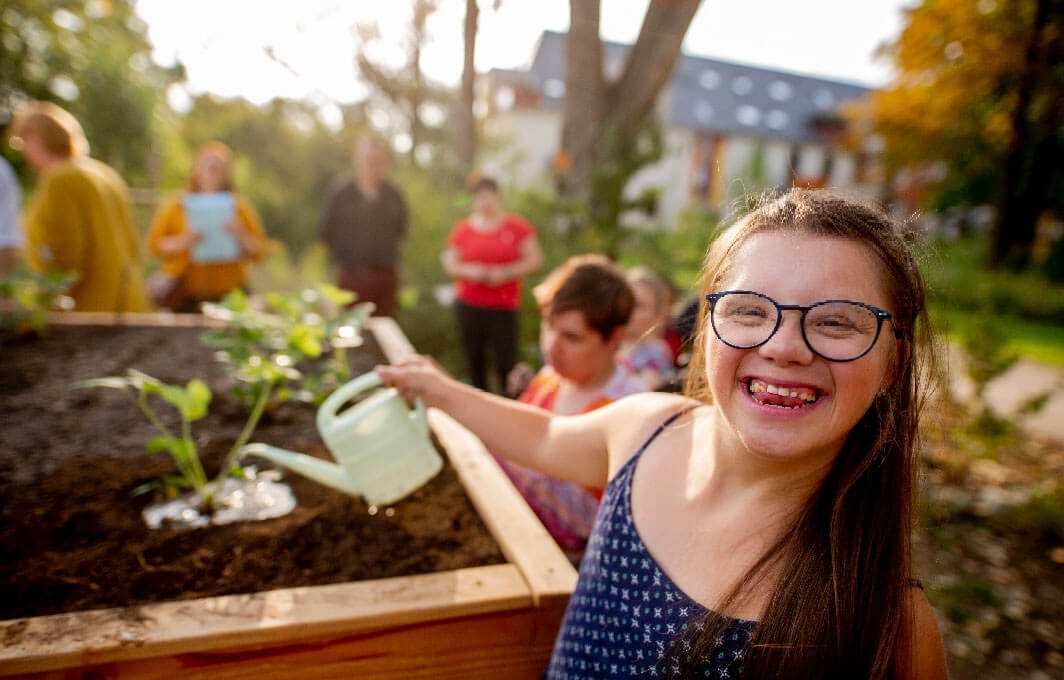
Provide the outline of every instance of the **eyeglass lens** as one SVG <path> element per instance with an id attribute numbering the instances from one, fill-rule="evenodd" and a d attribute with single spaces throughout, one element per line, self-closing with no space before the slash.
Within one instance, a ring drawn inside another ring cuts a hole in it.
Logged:
<path id="1" fill-rule="evenodd" d="M 846 360 L 855 358 L 866 352 L 876 340 L 879 322 L 874 312 L 860 305 L 848 302 L 825 302 L 813 306 L 804 317 L 803 330 L 807 343 L 815 352 L 829 359 Z M 776 329 L 779 311 L 773 301 L 764 296 L 747 293 L 729 293 L 718 299 L 713 309 L 713 323 L 716 333 L 725 343 L 741 348 L 755 347 L 767 341 Z"/>

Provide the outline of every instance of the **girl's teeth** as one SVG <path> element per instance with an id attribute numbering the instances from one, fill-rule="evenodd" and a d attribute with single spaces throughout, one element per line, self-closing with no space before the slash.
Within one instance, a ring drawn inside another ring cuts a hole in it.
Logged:
<path id="1" fill-rule="evenodd" d="M 800 398 L 807 402 L 812 402 L 816 400 L 816 395 L 814 391 L 803 389 L 791 389 L 768 384 L 758 380 L 751 380 L 748 390 L 752 393 L 764 392 L 781 396 L 793 398 Z"/>

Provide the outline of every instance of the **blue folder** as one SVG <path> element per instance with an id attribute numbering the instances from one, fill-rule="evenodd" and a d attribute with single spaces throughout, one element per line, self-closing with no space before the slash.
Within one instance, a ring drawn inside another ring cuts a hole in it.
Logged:
<path id="1" fill-rule="evenodd" d="M 232 220 L 236 213 L 235 198 L 232 193 L 219 192 L 217 193 L 193 193 L 185 196 L 182 203 L 189 229 L 202 233 L 203 237 L 193 249 L 192 258 L 193 262 L 202 263 L 234 261 L 240 259 L 240 247 L 235 237 L 226 229 L 226 225 Z"/>

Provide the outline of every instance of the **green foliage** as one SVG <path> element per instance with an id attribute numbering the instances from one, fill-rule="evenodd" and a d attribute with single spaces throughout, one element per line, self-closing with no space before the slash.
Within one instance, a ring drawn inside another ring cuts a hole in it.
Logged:
<path id="1" fill-rule="evenodd" d="M 1064 94 L 1064 70 L 1028 63 L 1027 55 L 1038 0 L 1002 0 L 991 4 L 967 0 L 926 0 L 905 11 L 905 24 L 897 40 L 883 49 L 899 74 L 890 86 L 871 95 L 877 129 L 886 142 L 885 160 L 891 168 L 914 167 L 940 160 L 948 170 L 929 193 L 929 207 L 962 204 L 971 205 L 992 202 L 1002 184 L 1006 157 L 1013 133 L 1011 117 L 1020 100 L 1019 91 L 1027 71 L 1033 76 L 1027 145 L 1029 151 L 1048 144 L 1058 144 L 1062 128 L 1058 110 L 1055 121 L 1053 102 Z M 1043 50 L 1055 39 L 1058 46 L 1062 19 L 1058 8 L 1051 10 L 1043 38 Z M 1053 168 L 1053 182 L 1060 183 L 1060 163 Z M 1049 207 L 1060 208 L 1060 199 L 1051 195 Z"/>
<path id="2" fill-rule="evenodd" d="M 949 243 L 937 243 L 935 256 L 928 259 L 923 268 L 928 285 L 929 302 L 937 326 L 965 346 L 978 362 L 976 380 L 999 372 L 1013 357 L 1026 356 L 1057 365 L 1064 365 L 1064 286 L 1050 281 L 1034 267 L 1020 273 L 985 266 L 987 246 L 985 236 L 972 236 Z"/>
<path id="3" fill-rule="evenodd" d="M 0 99 L 0 109 L 11 109 L 24 98 L 54 101 L 71 112 L 81 122 L 95 156 L 116 167 L 132 184 L 140 184 L 148 178 L 153 142 L 164 119 L 155 117 L 163 102 L 165 88 L 185 76 L 180 64 L 166 70 L 152 63 L 146 25 L 135 15 L 133 0 L 111 0 L 107 2 L 85 2 L 74 0 L 7 0 L 0 18 Z"/>
<path id="4" fill-rule="evenodd" d="M 54 308 L 70 307 L 62 296 L 78 278 L 76 273 L 68 272 L 36 273 L 24 267 L 20 267 L 0 280 L 0 326 L 12 327 L 19 332 L 27 331 L 43 333 L 47 326 L 47 312 Z"/>
<path id="5" fill-rule="evenodd" d="M 943 588 L 929 591 L 928 596 L 934 606 L 941 611 L 952 621 L 959 624 L 972 619 L 977 613 L 977 609 L 984 606 L 997 607 L 1001 605 L 1001 598 L 997 593 L 992 584 L 970 575 L 963 575 L 956 584 Z"/>
<path id="6" fill-rule="evenodd" d="M 1012 526 L 1031 530 L 1051 541 L 1059 542 L 1064 540 L 1064 487 L 1058 484 L 1054 487 L 1040 489 L 1033 494 L 1028 502 L 1015 508 L 1010 519 Z"/>
<path id="7" fill-rule="evenodd" d="M 1036 269 L 1032 268 L 1025 271 L 992 270 L 985 266 L 988 244 L 984 236 L 975 236 L 948 243 L 937 243 L 938 256 L 925 270 L 932 299 L 960 308 L 1059 323 L 1064 317 L 1064 285 L 1055 285 Z"/>
<path id="8" fill-rule="evenodd" d="M 586 218 L 587 224 L 602 241 L 601 251 L 615 259 L 620 253 L 622 234 L 619 218 L 624 211 L 641 209 L 651 215 L 656 209 L 656 201 L 653 194 L 630 199 L 625 196 L 625 188 L 638 171 L 661 158 L 664 150 L 660 126 L 655 115 L 649 114 L 641 119 L 634 130 L 624 133 L 611 126 L 600 131 L 596 143 L 596 154 L 598 161 L 592 169 L 590 198 Z"/>
<path id="9" fill-rule="evenodd" d="M 362 344 L 361 332 L 372 310 L 372 305 L 362 304 L 344 308 L 355 301 L 355 295 L 323 283 L 296 293 L 269 293 L 265 295 L 263 309 L 254 306 L 244 292 L 238 289 L 228 294 L 221 303 L 204 305 L 205 315 L 227 322 L 224 328 L 204 334 L 202 343 L 219 351 L 216 355 L 236 381 L 235 393 L 250 406 L 259 404 L 274 386 L 278 386 L 277 396 L 282 399 L 319 403 L 333 390 L 351 377 L 344 349 Z"/>
<path id="10" fill-rule="evenodd" d="M 992 379 L 1005 371 L 1019 358 L 1006 352 L 1005 347 L 1007 338 L 996 323 L 993 317 L 988 315 L 981 315 L 975 322 L 965 328 L 961 336 L 963 345 L 967 353 L 969 374 L 977 386 L 982 387 Z"/>

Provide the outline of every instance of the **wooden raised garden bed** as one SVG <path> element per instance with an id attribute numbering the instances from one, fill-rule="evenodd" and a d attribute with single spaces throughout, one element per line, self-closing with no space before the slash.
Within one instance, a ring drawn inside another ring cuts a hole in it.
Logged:
<path id="1" fill-rule="evenodd" d="M 577 577 L 574 570 L 477 438 L 441 411 L 430 410 L 429 419 L 434 435 L 470 502 L 503 556 L 501 563 L 392 577 L 222 595 L 0 620 L 0 676 L 36 678 L 172 677 L 193 678 L 536 678 L 544 671 L 564 609 Z M 187 327 L 205 323 L 202 316 L 129 315 L 117 320 L 112 315 L 74 314 L 54 318 L 55 324 Z M 391 319 L 373 318 L 368 328 L 381 352 L 392 363 L 415 351 Z M 0 594 L 18 592 L 17 574 Z M 301 499 L 300 484 L 314 484 L 286 476 Z M 149 570 L 161 570 L 149 560 L 141 563 Z M 71 406 L 65 401 L 55 408 L 62 412 Z"/>

